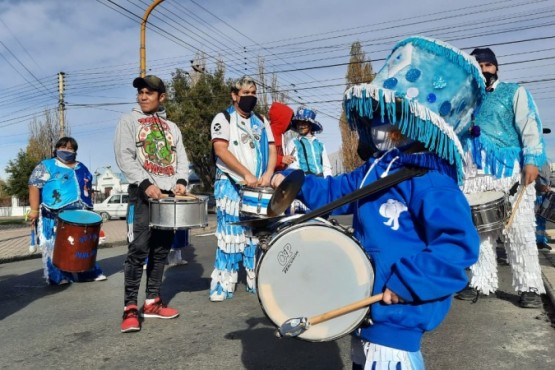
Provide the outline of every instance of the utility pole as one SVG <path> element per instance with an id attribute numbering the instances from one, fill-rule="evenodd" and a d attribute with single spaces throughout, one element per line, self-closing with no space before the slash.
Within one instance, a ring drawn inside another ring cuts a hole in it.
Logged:
<path id="1" fill-rule="evenodd" d="M 63 137 L 65 132 L 65 127 L 64 112 L 65 108 L 64 93 L 64 89 L 65 85 L 64 80 L 65 73 L 63 72 L 59 72 L 58 75 L 59 100 L 58 112 L 59 114 L 60 133 L 60 137 Z"/>
<path id="2" fill-rule="evenodd" d="M 146 26 L 148 17 L 154 8 L 165 0 L 154 0 L 152 4 L 148 7 L 143 16 L 141 24 L 140 43 L 140 76 L 145 78 L 146 72 Z"/>

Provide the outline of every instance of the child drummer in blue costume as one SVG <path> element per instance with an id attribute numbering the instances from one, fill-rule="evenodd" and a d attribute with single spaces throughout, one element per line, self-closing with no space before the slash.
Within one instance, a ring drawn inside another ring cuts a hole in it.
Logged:
<path id="1" fill-rule="evenodd" d="M 372 83 L 356 85 L 345 92 L 344 106 L 351 127 L 359 133 L 359 153 L 373 153 L 366 163 L 350 173 L 324 178 L 308 175 L 297 197 L 313 210 L 407 167 L 420 167 L 428 170 L 426 174 L 409 179 L 338 209 L 334 213 L 352 213 L 355 236 L 372 259 L 375 271 L 373 294 L 384 293 L 383 301 L 371 306 L 372 325 L 355 330 L 352 345 L 353 369 L 424 369 L 424 364 L 420 349 L 422 335 L 438 326 L 447 315 L 453 295 L 467 284 L 465 269 L 474 263 L 478 256 L 479 238 L 471 217 L 469 205 L 458 185 L 463 178 L 463 153 L 456 132 L 469 126 L 471 113 L 484 94 L 484 85 L 480 71 L 472 57 L 442 42 L 422 37 L 410 37 L 398 43 Z M 276 187 L 284 177 L 276 174 L 271 185 Z"/>

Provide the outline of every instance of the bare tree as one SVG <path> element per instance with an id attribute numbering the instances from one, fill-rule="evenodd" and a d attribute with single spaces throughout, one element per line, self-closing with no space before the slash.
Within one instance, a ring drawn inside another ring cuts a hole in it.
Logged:
<path id="1" fill-rule="evenodd" d="M 43 121 L 35 118 L 29 123 L 29 129 L 30 133 L 29 140 L 26 150 L 27 155 L 31 161 L 37 163 L 42 160 L 51 157 L 54 146 L 59 137 L 59 114 L 57 110 L 45 110 L 44 112 Z M 67 124 L 64 128 L 63 136 L 69 136 L 71 132 Z"/>
<path id="2" fill-rule="evenodd" d="M 346 76 L 346 84 L 348 88 L 356 84 L 364 83 L 368 83 L 372 81 L 375 75 L 372 68 L 371 61 L 367 59 L 360 42 L 354 42 L 351 47 L 349 63 Z M 343 110 L 339 123 L 342 140 L 342 145 L 341 150 L 343 167 L 345 171 L 349 172 L 360 166 L 363 162 L 357 152 L 358 138 L 358 134 L 350 129 L 345 114 Z"/>
<path id="3" fill-rule="evenodd" d="M 270 106 L 267 88 L 265 70 L 265 61 L 264 57 L 259 55 L 258 60 L 258 70 L 259 80 L 257 89 L 258 101 L 258 110 L 263 114 L 267 114 L 269 110 L 269 106 Z"/>

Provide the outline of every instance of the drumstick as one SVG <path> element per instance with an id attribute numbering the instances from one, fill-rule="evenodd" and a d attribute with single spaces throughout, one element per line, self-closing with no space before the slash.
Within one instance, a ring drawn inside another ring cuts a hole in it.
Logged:
<path id="1" fill-rule="evenodd" d="M 304 317 L 292 318 L 285 321 L 279 328 L 279 334 L 283 336 L 295 337 L 301 334 L 308 329 L 311 325 L 315 325 L 332 319 L 337 317 L 360 309 L 382 300 L 383 298 L 383 293 L 375 295 L 327 312 L 308 318 Z"/>
<path id="2" fill-rule="evenodd" d="M 511 215 L 505 226 L 505 229 L 507 229 L 511 226 L 515 216 L 518 209 L 519 204 L 526 190 L 527 185 L 523 185 L 520 191 L 519 192 L 517 199 L 512 210 Z"/>

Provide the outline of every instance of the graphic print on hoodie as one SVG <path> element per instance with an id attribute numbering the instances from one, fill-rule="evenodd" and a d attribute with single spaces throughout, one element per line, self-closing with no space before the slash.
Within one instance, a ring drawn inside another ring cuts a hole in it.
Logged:
<path id="1" fill-rule="evenodd" d="M 137 155 L 142 159 L 143 167 L 147 172 L 159 175 L 171 176 L 175 174 L 175 170 L 176 156 L 174 150 L 174 139 L 167 123 L 158 116 L 147 116 L 137 119 L 140 126 L 138 133 L 138 148 Z"/>

